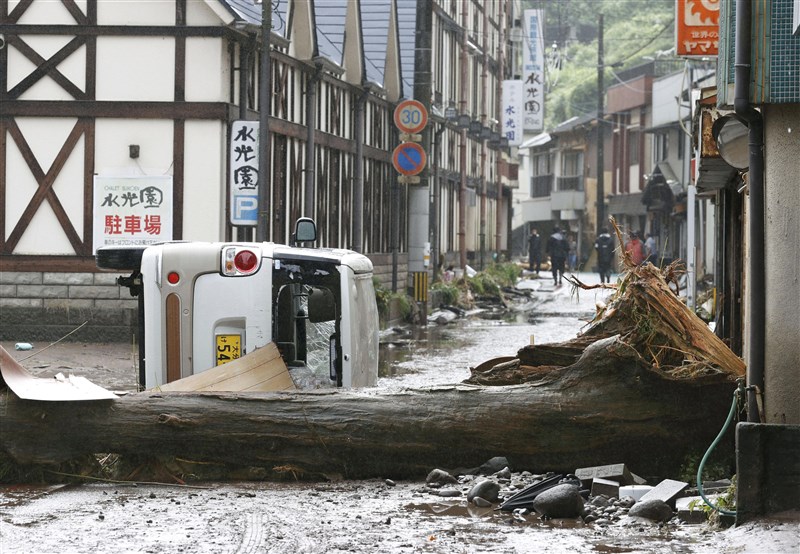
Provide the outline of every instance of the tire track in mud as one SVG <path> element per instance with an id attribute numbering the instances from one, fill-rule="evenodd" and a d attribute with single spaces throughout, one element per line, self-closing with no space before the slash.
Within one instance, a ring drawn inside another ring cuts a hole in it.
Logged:
<path id="1" fill-rule="evenodd" d="M 242 535 L 242 540 L 239 546 L 235 551 L 235 554 L 254 554 L 265 551 L 263 518 L 261 512 L 251 512 L 245 516 L 244 529 Z"/>

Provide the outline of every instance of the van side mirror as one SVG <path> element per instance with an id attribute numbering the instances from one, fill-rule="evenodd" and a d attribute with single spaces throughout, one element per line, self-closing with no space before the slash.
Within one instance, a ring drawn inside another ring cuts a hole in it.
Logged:
<path id="1" fill-rule="evenodd" d="M 305 217 L 300 217 L 295 224 L 295 230 L 293 236 L 294 246 L 301 242 L 312 242 L 316 241 L 317 233 L 315 222 L 311 218 Z"/>

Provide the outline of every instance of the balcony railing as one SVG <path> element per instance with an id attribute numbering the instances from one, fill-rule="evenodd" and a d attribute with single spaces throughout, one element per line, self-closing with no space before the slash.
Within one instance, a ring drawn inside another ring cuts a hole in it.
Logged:
<path id="1" fill-rule="evenodd" d="M 584 190 L 584 179 L 582 175 L 577 175 L 568 177 L 562 176 L 556 177 L 557 190 L 562 191 L 580 191 Z"/>
<path id="2" fill-rule="evenodd" d="M 550 196 L 552 189 L 554 177 L 551 173 L 547 175 L 540 175 L 531 177 L 531 198 L 538 198 Z"/>

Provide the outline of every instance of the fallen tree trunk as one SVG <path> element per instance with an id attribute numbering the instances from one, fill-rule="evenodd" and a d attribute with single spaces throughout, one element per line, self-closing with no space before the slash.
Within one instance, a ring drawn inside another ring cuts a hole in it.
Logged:
<path id="1" fill-rule="evenodd" d="M 573 471 L 578 467 L 625 462 L 643 476 L 675 476 L 688 456 L 701 454 L 722 426 L 735 384 L 713 376 L 701 382 L 670 380 L 631 364 L 628 348 L 613 337 L 592 345 L 574 365 L 551 372 L 535 383 L 504 387 L 457 386 L 392 393 L 367 392 L 193 393 L 139 393 L 107 401 L 79 402 L 41 402 L 20 400 L 10 393 L 0 397 L 0 447 L 18 463 L 55 465 L 93 453 L 109 453 L 148 458 L 172 457 L 231 468 L 260 468 L 258 474 L 270 476 L 289 468 L 296 474 L 363 477 L 421 477 L 434 467 L 452 468 L 479 465 L 492 456 L 505 455 L 515 469 Z M 607 351 L 621 354 L 609 357 Z"/>
<path id="2" fill-rule="evenodd" d="M 643 476 L 675 477 L 690 458 L 699 458 L 722 428 L 738 379 L 744 374 L 744 364 L 669 290 L 673 267 L 664 274 L 650 264 L 634 267 L 625 256 L 629 269 L 613 297 L 583 334 L 562 344 L 523 347 L 513 356 L 478 365 L 469 380 L 471 384 L 392 393 L 332 391 L 328 392 L 216 393 L 151 392 L 88 402 L 42 402 L 22 400 L 10 392 L 0 397 L 0 448 L 17 464 L 57 465 L 92 454 L 113 453 L 138 459 L 178 459 L 233 470 L 255 468 L 251 474 L 266 478 L 289 470 L 294 476 L 421 477 L 434 467 L 451 468 L 477 466 L 493 456 L 506 456 L 515 470 L 573 472 L 575 468 L 623 462 Z"/>

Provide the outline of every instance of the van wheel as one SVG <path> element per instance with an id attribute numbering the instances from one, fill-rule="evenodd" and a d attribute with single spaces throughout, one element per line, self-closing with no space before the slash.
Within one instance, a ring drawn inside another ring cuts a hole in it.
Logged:
<path id="1" fill-rule="evenodd" d="M 99 247 L 96 256 L 96 264 L 100 269 L 140 271 L 142 256 L 145 246 L 132 246 L 128 247 Z"/>

